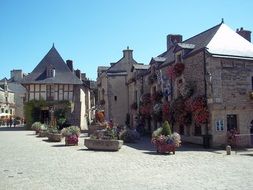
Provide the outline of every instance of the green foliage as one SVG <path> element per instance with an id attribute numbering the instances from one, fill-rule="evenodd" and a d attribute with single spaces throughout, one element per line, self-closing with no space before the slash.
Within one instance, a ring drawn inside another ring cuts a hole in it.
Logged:
<path id="1" fill-rule="evenodd" d="M 162 133 L 161 131 L 162 135 L 163 135 L 167 136 L 172 134 L 170 125 L 169 125 L 168 121 L 165 121 L 162 126 Z"/>
<path id="2" fill-rule="evenodd" d="M 42 124 L 39 122 L 34 122 L 31 127 L 31 129 L 36 131 L 40 130 L 40 128 Z"/>
<path id="3" fill-rule="evenodd" d="M 36 121 L 39 121 L 40 119 L 40 111 L 42 106 L 43 108 L 46 104 L 47 103 L 43 100 L 34 100 L 30 101 L 26 103 L 25 102 L 24 109 L 24 114 L 26 121 L 26 127 L 27 129 L 31 129 L 32 124 Z"/>
<path id="4" fill-rule="evenodd" d="M 48 133 L 59 134 L 62 132 L 58 130 L 56 126 L 51 126 L 49 127 L 48 127 L 47 131 Z"/>
<path id="5" fill-rule="evenodd" d="M 24 114 L 26 122 L 26 129 L 31 129 L 32 124 L 36 121 L 40 121 L 40 115 L 42 106 L 43 107 L 50 107 L 54 106 L 57 107 L 61 107 L 55 111 L 55 114 L 56 118 L 66 118 L 66 112 L 71 108 L 71 104 L 70 101 L 65 101 L 67 100 L 61 101 L 53 101 L 47 102 L 44 100 L 32 100 L 24 104 Z"/>

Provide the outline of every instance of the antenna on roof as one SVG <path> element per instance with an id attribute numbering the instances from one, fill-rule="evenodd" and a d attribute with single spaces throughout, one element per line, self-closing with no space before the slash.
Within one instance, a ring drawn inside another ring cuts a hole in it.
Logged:
<path id="1" fill-rule="evenodd" d="M 224 21 L 224 18 L 222 18 L 221 22 L 223 25 Z"/>

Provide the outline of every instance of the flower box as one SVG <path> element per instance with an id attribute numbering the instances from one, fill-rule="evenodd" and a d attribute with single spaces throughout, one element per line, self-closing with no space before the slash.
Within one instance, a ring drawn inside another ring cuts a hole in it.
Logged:
<path id="1" fill-rule="evenodd" d="M 48 135 L 48 141 L 53 142 L 61 142 L 62 138 L 62 134 L 54 133 L 48 133 L 47 137 Z"/>
<path id="2" fill-rule="evenodd" d="M 155 145 L 157 150 L 157 153 L 168 153 L 173 152 L 171 153 L 175 154 L 176 146 L 173 144 L 169 144 L 166 143 L 162 144 L 157 144 Z"/>
<path id="3" fill-rule="evenodd" d="M 93 139 L 86 139 L 84 140 L 84 144 L 88 149 L 95 150 L 104 150 L 113 151 L 117 151 L 122 147 L 123 143 L 123 141 L 121 140 L 109 140 Z"/>
<path id="4" fill-rule="evenodd" d="M 69 135 L 71 136 L 66 136 L 65 139 L 65 145 L 68 146 L 77 146 L 78 144 L 78 136 L 76 135 Z"/>

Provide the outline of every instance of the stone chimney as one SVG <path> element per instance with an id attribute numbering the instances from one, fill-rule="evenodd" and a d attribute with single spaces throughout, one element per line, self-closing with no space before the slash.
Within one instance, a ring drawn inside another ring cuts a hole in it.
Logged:
<path id="1" fill-rule="evenodd" d="M 242 26 L 239 31 L 239 29 L 236 30 L 237 33 L 250 42 L 251 42 L 251 31 L 245 30 L 244 30 Z"/>
<path id="2" fill-rule="evenodd" d="M 133 50 L 130 50 L 128 46 L 127 45 L 127 49 L 125 50 L 123 50 L 123 57 L 129 58 L 127 59 L 133 58 L 132 54 Z"/>
<path id="3" fill-rule="evenodd" d="M 23 74 L 22 70 L 12 70 L 10 74 L 11 74 L 11 78 L 15 79 L 13 80 L 16 81 L 21 81 L 19 80 L 23 79 Z"/>
<path id="4" fill-rule="evenodd" d="M 77 77 L 81 80 L 81 72 L 78 68 L 76 71 L 75 69 L 75 73 Z"/>
<path id="5" fill-rule="evenodd" d="M 73 71 L 73 61 L 71 60 L 66 60 L 67 65 L 68 67 L 71 71 L 72 73 Z"/>
<path id="6" fill-rule="evenodd" d="M 86 77 L 86 73 L 81 73 L 81 78 L 82 80 L 86 80 L 87 78 Z"/>
<path id="7" fill-rule="evenodd" d="M 176 34 L 171 34 L 167 35 L 167 50 L 168 50 L 176 44 L 179 43 L 181 43 L 183 38 L 182 35 Z"/>

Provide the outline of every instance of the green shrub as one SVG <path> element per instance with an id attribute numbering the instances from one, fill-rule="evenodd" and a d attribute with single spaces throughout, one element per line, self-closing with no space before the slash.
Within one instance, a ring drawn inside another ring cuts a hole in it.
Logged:
<path id="1" fill-rule="evenodd" d="M 31 127 L 32 130 L 39 131 L 42 124 L 39 122 L 34 122 Z"/>
<path id="2" fill-rule="evenodd" d="M 165 121 L 162 126 L 162 132 L 161 133 L 166 136 L 171 135 L 172 134 L 170 125 L 169 125 L 168 121 Z"/>

